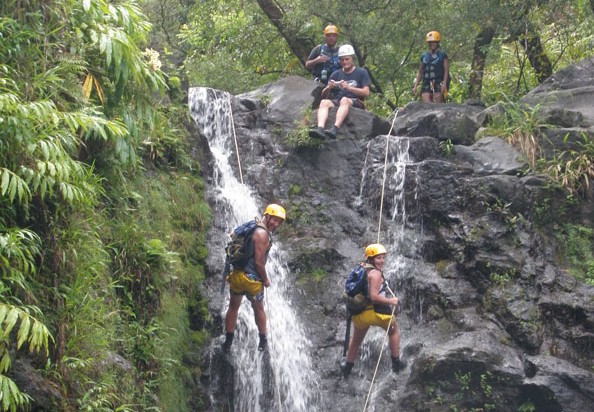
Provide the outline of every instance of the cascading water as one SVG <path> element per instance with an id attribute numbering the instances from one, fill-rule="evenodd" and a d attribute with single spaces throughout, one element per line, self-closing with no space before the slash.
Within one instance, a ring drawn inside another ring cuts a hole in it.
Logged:
<path id="1" fill-rule="evenodd" d="M 266 290 L 265 301 L 269 343 L 269 350 L 262 353 L 257 351 L 258 334 L 249 302 L 245 298 L 240 309 L 235 338 L 229 358 L 235 369 L 234 388 L 234 411 L 315 411 L 318 396 L 317 379 L 310 357 L 311 345 L 290 301 L 288 271 L 279 241 L 275 240 L 269 255 L 267 266 L 271 284 Z M 189 92 L 189 102 L 192 117 L 207 139 L 215 162 L 214 177 L 216 184 L 215 205 L 217 224 L 225 227 L 228 234 L 233 227 L 259 215 L 264 206 L 257 204 L 254 193 L 237 179 L 229 161 L 233 152 L 233 131 L 231 125 L 231 106 L 229 94 L 208 88 L 191 88 Z"/>
<path id="2" fill-rule="evenodd" d="M 411 160 L 409 154 L 409 139 L 405 137 L 397 137 L 389 136 L 391 149 L 387 158 L 384 194 L 384 198 L 391 197 L 391 208 L 388 213 L 390 220 L 381 222 L 381 232 L 378 240 L 385 246 L 389 253 L 384 270 L 384 274 L 395 294 L 402 300 L 403 294 L 394 285 L 398 283 L 400 275 L 411 270 L 414 264 L 414 259 L 406 258 L 402 251 L 407 250 L 409 255 L 414 253 L 419 236 L 418 228 L 412 231 L 406 228 L 412 225 L 407 214 L 405 193 L 407 173 L 414 164 Z M 383 387 L 394 385 L 389 370 L 390 363 L 389 359 L 390 355 L 387 345 L 387 337 L 385 331 L 379 328 L 370 328 L 360 350 L 360 364 L 358 375 L 365 379 L 371 381 L 381 351 L 382 355 L 380 362 L 380 378 L 374 382 L 371 392 L 371 396 L 366 411 L 374 411 L 375 395 L 382 392 Z M 359 202 L 363 202 L 363 197 L 367 190 L 366 185 L 377 185 L 377 175 L 384 172 L 383 157 L 380 169 L 378 161 L 374 162 L 369 161 L 369 153 L 370 143 L 362 173 Z M 401 354 L 409 339 L 406 315 L 403 313 L 398 315 Z M 414 193 L 413 198 L 417 199 Z"/>

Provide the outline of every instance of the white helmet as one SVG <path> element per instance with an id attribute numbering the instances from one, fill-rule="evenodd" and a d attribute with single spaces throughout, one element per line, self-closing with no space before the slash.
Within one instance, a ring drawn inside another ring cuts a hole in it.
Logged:
<path id="1" fill-rule="evenodd" d="M 355 54 L 355 52 L 352 46 L 348 44 L 340 46 L 338 53 L 339 58 L 340 57 L 349 56 L 354 56 Z"/>

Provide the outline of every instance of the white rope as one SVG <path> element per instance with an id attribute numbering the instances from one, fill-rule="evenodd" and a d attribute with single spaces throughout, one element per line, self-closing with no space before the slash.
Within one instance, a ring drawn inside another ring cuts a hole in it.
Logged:
<path id="1" fill-rule="evenodd" d="M 275 378 L 275 383 L 276 395 L 278 399 L 278 411 L 282 412 L 283 408 L 282 407 L 282 399 L 281 397 L 279 377 L 277 369 L 273 367 L 272 362 L 271 363 L 271 368 L 273 369 Z M 264 290 L 264 294 L 265 294 L 264 298 L 266 310 L 267 315 L 269 312 L 269 307 L 266 288 L 263 285 Z M 271 337 L 270 329 L 270 325 L 268 325 L 268 336 Z M 273 339 L 270 339 L 270 349 L 272 350 Z M 268 357 L 272 360 L 272 356 Z M 270 355 L 270 351 L 269 354 Z"/>
<path id="2" fill-rule="evenodd" d="M 384 169 L 383 173 L 381 194 L 379 215 L 377 237 L 377 242 L 375 243 L 380 243 L 381 225 L 383 209 L 383 203 L 385 186 L 387 169 L 390 136 L 394 126 L 394 123 L 400 109 L 397 109 L 394 116 L 390 129 L 386 137 L 386 142 L 384 164 Z"/>
<path id="3" fill-rule="evenodd" d="M 233 113 L 231 102 L 231 95 L 229 95 L 228 101 L 230 113 L 230 121 L 233 135 L 238 165 L 240 180 L 240 182 L 243 186 L 243 178 L 241 164 L 238 147 L 237 138 L 237 137 L 234 124 Z"/>
<path id="4" fill-rule="evenodd" d="M 389 141 L 399 109 L 398 108 L 395 112 L 390 129 L 386 137 L 386 142 L 384 162 L 384 169 L 383 173 L 381 194 L 377 238 L 377 243 L 380 243 L 381 225 L 383 209 L 383 203 L 387 170 L 389 147 Z M 367 410 L 368 405 L 379 366 L 383 353 L 386 341 L 391 327 L 389 326 L 386 330 L 382 343 L 380 352 L 374 371 L 368 392 L 364 406 L 363 412 Z M 391 326 L 396 308 L 396 304 L 392 310 L 390 321 Z M 387 284 L 386 287 L 391 295 L 396 297 Z"/>
<path id="5" fill-rule="evenodd" d="M 390 326 L 386 330 L 382 343 L 380 352 L 374 371 L 368 392 L 363 410 L 363 412 L 367 410 L 368 405 L 371 395 L 376 376 L 384 350 L 385 344 L 384 344 L 388 336 L 389 332 L 396 308 L 396 305 L 394 305 L 391 315 L 390 322 Z M 392 291 L 388 288 L 388 289 L 392 295 L 394 295 Z"/>

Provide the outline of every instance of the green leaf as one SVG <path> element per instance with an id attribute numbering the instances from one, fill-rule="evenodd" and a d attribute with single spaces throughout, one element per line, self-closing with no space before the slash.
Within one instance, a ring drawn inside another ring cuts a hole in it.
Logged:
<path id="1" fill-rule="evenodd" d="M 22 344 L 26 342 L 29 337 L 29 333 L 31 324 L 31 319 L 27 314 L 23 314 L 22 316 L 21 314 L 21 324 L 18 331 L 17 338 L 17 350 L 21 348 Z"/>

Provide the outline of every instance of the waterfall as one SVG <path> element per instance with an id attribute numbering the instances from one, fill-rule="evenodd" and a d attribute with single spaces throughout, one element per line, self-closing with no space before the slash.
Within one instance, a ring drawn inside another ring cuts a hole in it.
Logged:
<path id="1" fill-rule="evenodd" d="M 235 370 L 234 383 L 234 411 L 315 411 L 319 394 L 316 375 L 310 358 L 311 344 L 304 329 L 300 323 L 289 297 L 290 282 L 281 243 L 275 238 L 267 264 L 271 285 L 266 291 L 264 304 L 266 313 L 269 345 L 268 351 L 257 352 L 258 334 L 251 307 L 247 299 L 243 299 L 236 328 L 236 336 L 229 356 Z M 252 190 L 238 180 L 229 159 L 235 159 L 233 133 L 231 122 L 231 96 L 227 93 L 207 88 L 190 88 L 189 93 L 189 103 L 192 117 L 208 141 L 215 163 L 213 179 L 216 183 L 213 207 L 217 221 L 213 223 L 221 227 L 228 233 L 236 226 L 261 214 L 265 204 L 258 202 Z M 217 249 L 211 248 L 210 253 L 221 253 L 222 247 Z M 222 310 L 223 318 L 226 311 L 225 306 Z"/>
<path id="2" fill-rule="evenodd" d="M 391 207 L 383 216 L 389 215 L 390 219 L 382 219 L 380 241 L 385 246 L 388 252 L 384 269 L 384 275 L 396 295 L 402 300 L 404 293 L 397 286 L 402 276 L 414 270 L 416 246 L 420 237 L 419 227 L 410 218 L 407 213 L 406 197 L 416 199 L 417 181 L 407 184 L 407 177 L 416 176 L 416 164 L 410 159 L 409 152 L 410 140 L 406 137 L 385 137 L 390 139 L 389 144 L 390 148 L 387 160 L 384 193 L 384 199 Z M 394 385 L 390 369 L 391 365 L 386 333 L 383 329 L 371 326 L 360 349 L 360 367 L 356 368 L 358 377 L 370 383 L 381 351 L 382 355 L 379 367 L 379 372 L 373 386 L 367 411 L 374 411 L 375 396 L 381 396 L 382 390 Z M 376 189 L 379 181 L 378 176 L 383 176 L 384 158 L 369 160 L 370 143 L 361 176 L 359 202 L 363 201 L 365 194 Z M 398 326 L 400 337 L 400 352 L 402 357 L 403 350 L 410 338 L 410 322 L 404 312 L 398 315 Z M 414 193 L 405 193 L 413 187 Z M 418 208 L 418 203 L 409 206 Z M 364 387 L 365 393 L 370 388 Z"/>

